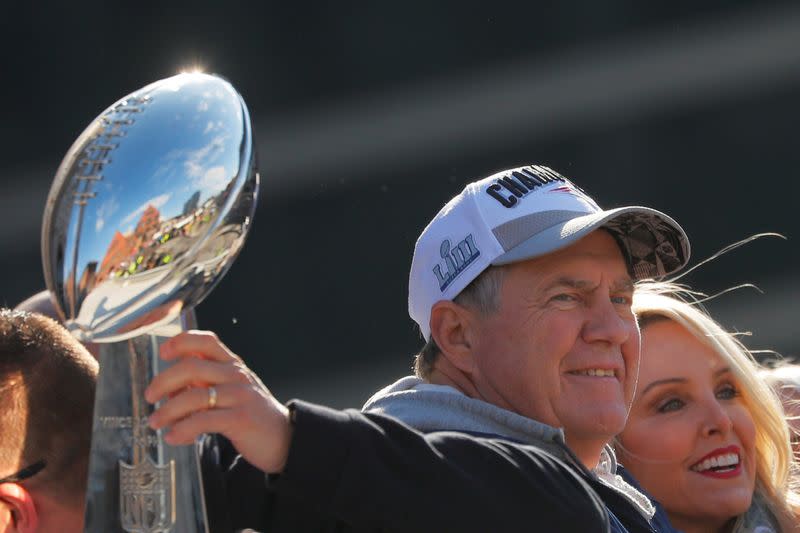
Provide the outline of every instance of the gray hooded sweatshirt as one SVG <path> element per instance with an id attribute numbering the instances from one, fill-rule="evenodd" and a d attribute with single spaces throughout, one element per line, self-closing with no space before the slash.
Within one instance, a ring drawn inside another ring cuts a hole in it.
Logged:
<path id="1" fill-rule="evenodd" d="M 468 397 L 453 387 L 428 383 L 414 376 L 407 376 L 375 393 L 361 409 L 365 412 L 391 416 L 423 432 L 442 431 L 455 431 L 480 436 L 503 438 L 538 447 L 567 462 L 575 462 L 573 457 L 568 458 L 563 431 L 483 401 Z M 647 497 L 616 474 L 617 464 L 615 455 L 610 446 L 605 447 L 600 462 L 594 471 L 600 481 L 623 495 L 649 520 L 656 510 Z"/>
<path id="2" fill-rule="evenodd" d="M 423 432 L 444 431 L 454 431 L 490 437 L 503 437 L 520 443 L 534 445 L 569 463 L 574 459 L 567 456 L 563 430 L 552 427 L 480 400 L 468 397 L 453 387 L 427 383 L 414 376 L 407 376 L 375 393 L 362 408 L 364 412 L 381 414 L 393 417 Z M 618 475 L 616 457 L 611 446 L 606 446 L 597 467 L 593 471 L 600 481 L 623 495 L 649 520 L 655 512 L 655 507 L 648 498 Z M 750 509 L 736 520 L 733 531 L 737 533 L 775 533 L 779 531 L 776 520 L 757 492 Z"/>

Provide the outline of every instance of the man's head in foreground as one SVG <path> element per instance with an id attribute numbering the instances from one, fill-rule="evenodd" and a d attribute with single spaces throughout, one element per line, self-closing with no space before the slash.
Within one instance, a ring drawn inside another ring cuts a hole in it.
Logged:
<path id="1" fill-rule="evenodd" d="M 663 276 L 679 269 L 688 261 L 689 243 L 682 229 L 668 215 L 643 207 L 626 207 L 603 211 L 590 197 L 564 177 L 545 167 L 533 166 L 504 171 L 472 183 L 443 208 L 418 239 L 410 276 L 409 310 L 427 342 L 416 362 L 417 374 L 431 382 L 454 386 L 466 394 L 563 430 L 568 443 L 587 466 L 596 464 L 604 444 L 623 428 L 638 377 L 639 333 L 630 305 L 635 279 Z"/>
<path id="2" fill-rule="evenodd" d="M 98 364 L 82 345 L 54 321 L 38 314 L 0 309 L 0 479 L 0 532 L 82 531 L 91 431 L 93 403 Z"/>
<path id="3" fill-rule="evenodd" d="M 59 323 L 63 324 L 62 320 L 53 301 L 51 294 L 47 289 L 34 294 L 17 304 L 14 309 L 20 311 L 25 311 L 33 313 L 37 313 L 53 319 Z M 87 342 L 83 344 L 96 360 L 99 356 L 99 345 L 95 343 Z"/>

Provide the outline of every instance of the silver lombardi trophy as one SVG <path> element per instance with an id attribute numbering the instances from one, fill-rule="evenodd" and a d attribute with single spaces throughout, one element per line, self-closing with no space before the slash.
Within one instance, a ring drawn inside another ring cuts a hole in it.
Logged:
<path id="1" fill-rule="evenodd" d="M 146 86 L 116 102 L 92 122 L 70 148 L 58 170 L 49 194 L 43 222 L 42 247 L 45 278 L 68 329 L 80 340 L 100 343 L 100 372 L 95 401 L 85 531 L 94 533 L 125 532 L 147 533 L 164 532 L 191 533 L 208 531 L 197 447 L 171 447 L 164 442 L 160 431 L 152 431 L 145 422 L 152 410 L 143 397 L 144 389 L 165 364 L 158 357 L 159 343 L 183 330 L 190 310 L 203 299 L 224 274 L 241 249 L 252 220 L 259 185 L 249 115 L 243 99 L 229 83 L 219 77 L 202 74 L 181 74 Z"/>

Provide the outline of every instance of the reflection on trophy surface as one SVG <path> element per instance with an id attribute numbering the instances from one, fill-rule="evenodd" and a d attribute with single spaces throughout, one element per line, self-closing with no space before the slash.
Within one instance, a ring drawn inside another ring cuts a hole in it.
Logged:
<path id="1" fill-rule="evenodd" d="M 145 422 L 152 410 L 142 393 L 154 375 L 167 364 L 158 359 L 159 343 L 191 325 L 186 323 L 192 307 L 199 303 L 224 274 L 243 245 L 254 212 L 259 180 L 256 171 L 249 114 L 242 98 L 229 83 L 214 75 L 182 74 L 146 86 L 116 102 L 91 123 L 70 148 L 58 170 L 48 197 L 43 223 L 42 246 L 45 277 L 68 329 L 80 340 L 100 343 L 100 375 L 96 391 L 85 528 L 86 532 L 185 532 L 208 531 L 197 453 L 195 447 L 170 447 Z"/>

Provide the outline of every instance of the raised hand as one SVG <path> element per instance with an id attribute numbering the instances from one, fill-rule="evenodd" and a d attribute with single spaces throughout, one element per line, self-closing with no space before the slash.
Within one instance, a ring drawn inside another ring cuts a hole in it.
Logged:
<path id="1" fill-rule="evenodd" d="M 219 433 L 228 438 L 247 461 L 267 473 L 279 473 L 285 464 L 291 439 L 291 427 L 288 408 L 278 402 L 257 376 L 244 363 L 241 358 L 229 350 L 213 332 L 193 330 L 181 333 L 165 342 L 161 347 L 160 357 L 166 361 L 177 360 L 175 364 L 156 375 L 144 393 L 150 403 L 161 402 L 148 421 L 153 429 L 169 428 L 164 438 L 169 445 L 190 445 L 201 433 Z"/>

